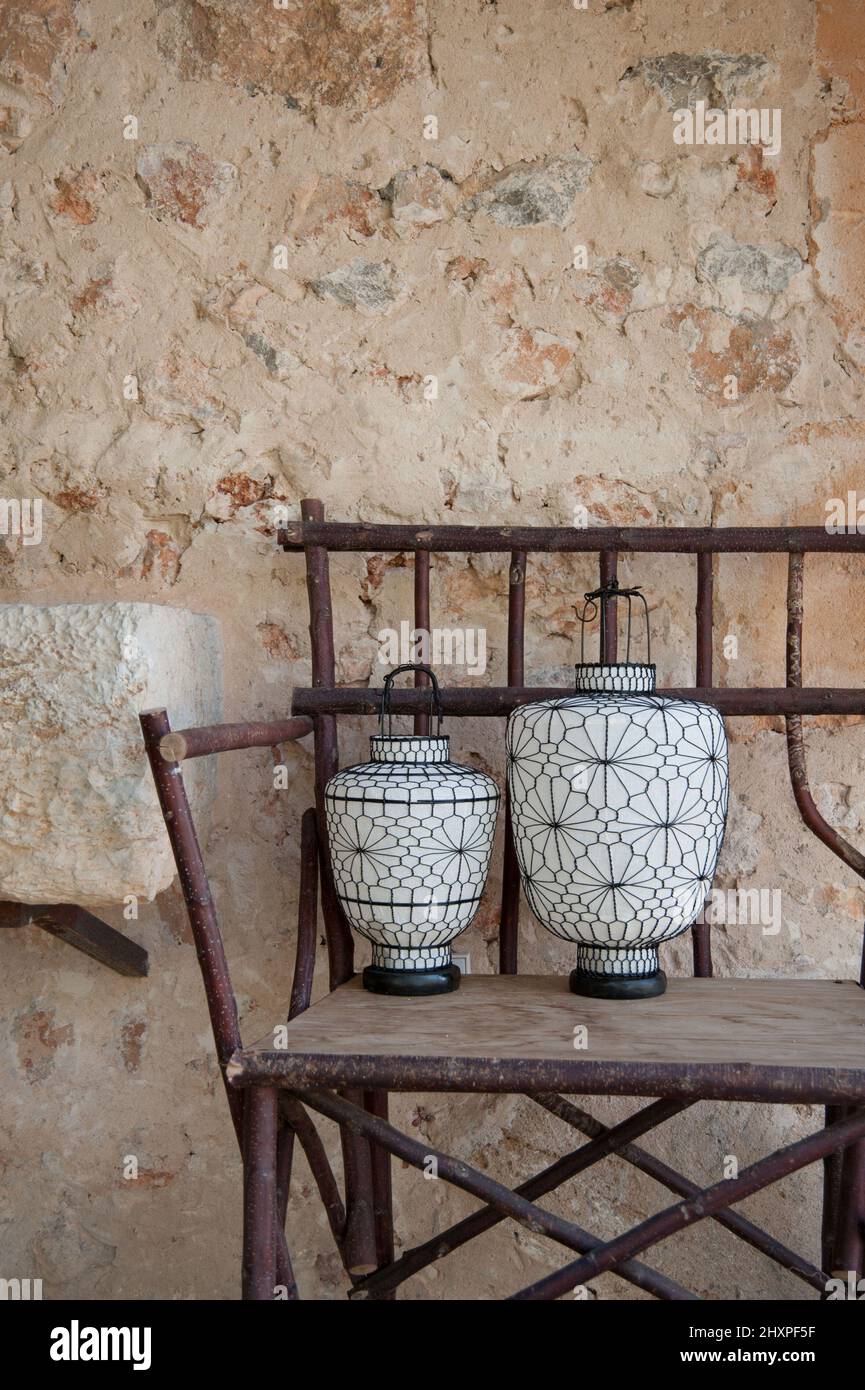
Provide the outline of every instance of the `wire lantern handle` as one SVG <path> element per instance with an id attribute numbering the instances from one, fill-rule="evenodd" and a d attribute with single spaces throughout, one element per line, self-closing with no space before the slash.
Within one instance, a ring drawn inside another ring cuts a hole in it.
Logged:
<path id="1" fill-rule="evenodd" d="M 646 664 L 651 666 L 651 642 L 648 604 L 641 586 L 621 589 L 615 577 L 607 584 L 584 594 L 584 604 L 582 612 L 575 608 L 581 626 L 580 643 L 580 662 L 585 665 L 585 636 L 586 626 L 592 623 L 600 610 L 600 655 L 602 659 L 606 646 L 606 600 L 611 599 L 626 598 L 628 603 L 625 663 L 630 661 L 632 618 L 632 599 L 637 598 L 642 602 L 644 610 L 646 641 Z"/>
<path id="2" fill-rule="evenodd" d="M 380 735 L 385 736 L 385 719 L 387 718 L 387 736 L 392 737 L 392 723 L 391 694 L 394 681 L 398 675 L 408 672 L 424 672 L 429 679 L 430 717 L 434 714 L 437 718 L 436 736 L 440 736 L 443 717 L 443 712 L 439 684 L 434 672 L 430 666 L 423 663 L 406 663 L 395 668 L 385 676 L 379 716 L 379 727 Z"/>

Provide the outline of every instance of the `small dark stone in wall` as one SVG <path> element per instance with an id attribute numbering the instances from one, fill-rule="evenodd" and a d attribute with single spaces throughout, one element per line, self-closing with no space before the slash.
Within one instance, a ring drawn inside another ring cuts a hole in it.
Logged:
<path id="1" fill-rule="evenodd" d="M 563 228 L 572 220 L 575 196 L 587 188 L 593 161 L 579 155 L 555 158 L 537 163 L 524 163 L 507 168 L 494 176 L 463 205 L 463 214 L 469 217 L 480 211 L 499 224 L 512 227 L 523 227 L 549 223 Z"/>
<path id="2" fill-rule="evenodd" d="M 725 107 L 747 91 L 753 93 L 760 91 L 773 70 L 772 65 L 764 55 L 754 53 L 734 55 L 710 50 L 704 54 L 692 55 L 676 52 L 644 60 L 626 70 L 621 80 L 631 80 L 639 77 L 661 92 L 670 110 L 694 108 L 699 100 L 712 107 Z"/>
<path id="3" fill-rule="evenodd" d="M 387 263 L 376 263 L 359 258 L 353 262 L 337 269 L 311 282 L 310 287 L 318 298 L 331 298 L 348 307 L 374 312 L 383 312 L 392 304 L 396 297 L 392 267 Z"/>

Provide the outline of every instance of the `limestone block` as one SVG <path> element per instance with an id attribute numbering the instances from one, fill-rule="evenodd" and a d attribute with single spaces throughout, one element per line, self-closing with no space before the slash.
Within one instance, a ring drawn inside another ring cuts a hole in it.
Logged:
<path id="1" fill-rule="evenodd" d="M 62 605 L 9 604 L 0 606 L 0 899 L 37 903 L 70 902 L 86 907 L 121 902 L 128 894 L 149 901 L 173 881 L 174 864 L 142 744 L 138 715 L 144 709 L 165 705 L 176 728 L 221 719 L 221 644 L 217 623 L 209 616 L 147 603 L 118 602 Z M 183 772 L 195 817 L 207 819 L 215 787 L 214 759 L 192 761 Z"/>

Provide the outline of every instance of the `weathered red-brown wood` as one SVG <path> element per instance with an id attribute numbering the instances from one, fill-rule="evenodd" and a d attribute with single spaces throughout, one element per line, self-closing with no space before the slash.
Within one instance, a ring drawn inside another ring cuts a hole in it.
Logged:
<path id="1" fill-rule="evenodd" d="M 276 1176 L 276 1211 L 275 1226 L 276 1276 L 277 1284 L 283 1286 L 288 1300 L 296 1301 L 299 1296 L 286 1240 L 285 1227 L 293 1164 L 295 1133 L 286 1123 L 280 1121 L 278 1115 Z"/>
<path id="2" fill-rule="evenodd" d="M 314 731 L 312 720 L 305 717 L 296 717 L 283 721 L 221 724 L 173 731 L 160 740 L 160 752 L 166 761 L 179 763 L 188 759 L 229 751 L 259 747 L 274 747 L 285 741 L 294 741 Z"/>
<path id="3" fill-rule="evenodd" d="M 697 558 L 696 640 L 696 682 L 699 687 L 711 687 L 713 680 L 713 555 L 709 552 L 699 552 Z M 692 941 L 694 972 L 699 978 L 712 976 L 711 933 L 709 923 L 702 921 L 694 924 L 692 931 Z"/>
<path id="4" fill-rule="evenodd" d="M 780 553 L 801 551 L 854 553 L 865 551 L 865 535 L 852 531 L 831 533 L 823 527 L 606 527 L 590 528 L 514 526 L 425 526 L 357 523 L 327 523 L 304 516 L 302 522 L 290 522 L 279 530 L 279 542 L 287 552 L 317 546 L 332 551 L 382 551 L 392 553 L 410 551 L 483 553 L 536 552 L 601 552 L 606 549 L 620 552 L 657 553 Z"/>
<path id="5" fill-rule="evenodd" d="M 300 1144 L 318 1190 L 335 1244 L 345 1264 L 344 1243 L 346 1222 L 345 1207 L 323 1143 L 313 1123 L 300 1103 L 286 1091 L 280 1091 L 280 1111 Z"/>
<path id="6" fill-rule="evenodd" d="M 558 1188 L 565 1182 L 621 1148 L 627 1142 L 648 1132 L 688 1107 L 688 1102 L 663 1101 L 647 1106 L 591 1142 L 559 1160 L 515 1189 L 515 1195 L 532 1201 Z M 402 1253 L 397 1261 L 362 1280 L 352 1292 L 351 1297 L 380 1295 L 394 1289 L 406 1279 L 500 1223 L 510 1214 L 492 1205 L 488 1205 L 420 1245 Z"/>
<path id="7" fill-rule="evenodd" d="M 589 1251 L 601 1248 L 601 1242 L 574 1223 L 541 1208 L 465 1163 L 409 1137 L 385 1121 L 330 1093 L 317 1091 L 305 1091 L 297 1093 L 306 1105 L 345 1126 L 349 1124 L 404 1161 L 423 1170 L 428 1170 L 431 1159 L 435 1163 L 438 1176 L 458 1187 L 473 1194 L 495 1210 L 515 1218 L 534 1232 L 544 1234 L 571 1249 Z M 622 1260 L 616 1270 L 623 1278 L 661 1298 L 693 1301 L 695 1296 L 668 1278 L 634 1261 Z"/>
<path id="8" fill-rule="evenodd" d="M 835 1247 L 841 1186 L 841 1178 L 843 1163 L 843 1151 L 834 1151 L 825 1155 L 823 1161 L 823 1195 L 821 1229 L 821 1257 L 824 1269 L 830 1272 L 835 1262 Z M 824 1114 L 826 1127 L 833 1124 L 846 1115 L 846 1106 L 830 1105 L 825 1107 Z"/>
<path id="9" fill-rule="evenodd" d="M 603 599 L 604 615 L 604 649 L 598 659 L 609 664 L 616 663 L 618 648 L 617 615 L 617 599 L 611 596 Z M 600 584 L 603 588 L 616 580 L 618 569 L 618 553 L 612 549 L 604 549 L 600 555 Z"/>
<path id="10" fill-rule="evenodd" d="M 430 556 L 428 551 L 419 550 L 415 553 L 414 566 L 414 626 L 416 631 L 430 634 Z M 428 735 L 430 726 L 430 717 L 428 711 L 420 711 L 414 715 L 414 732 L 419 735 Z M 430 680 L 424 672 L 416 671 L 414 677 L 415 689 L 426 689 Z M 412 659 L 421 660 L 420 656 Z"/>
<path id="11" fill-rule="evenodd" d="M 378 1267 L 388 1266 L 394 1261 L 394 1243 L 391 1153 L 381 1145 L 371 1141 L 371 1147 L 377 1263 Z M 373 1115 L 387 1123 L 389 1106 L 387 1091 L 375 1090 L 365 1093 L 365 1109 Z M 384 1298 L 392 1298 L 392 1291 L 386 1290 L 377 1295 Z"/>
<path id="12" fill-rule="evenodd" d="M 697 700 L 714 705 L 722 714 L 736 717 L 790 714 L 832 716 L 865 714 L 865 689 L 819 688 L 736 688 L 664 687 L 656 692 L 661 697 Z M 451 687 L 441 690 L 443 713 L 448 716 L 484 717 L 491 716 L 504 717 L 520 705 L 538 700 L 561 698 L 573 692 L 571 687 Z M 293 710 L 299 714 L 378 714 L 382 691 L 363 687 L 347 687 L 320 689 L 296 688 L 293 694 Z M 393 714 L 411 714 L 423 707 L 424 693 L 410 690 L 394 690 L 392 700 Z"/>
<path id="13" fill-rule="evenodd" d="M 696 686 L 707 687 L 712 685 L 713 661 L 713 557 L 711 552 L 700 552 L 697 557 L 696 643 Z"/>
<path id="14" fill-rule="evenodd" d="M 859 876 L 865 878 L 865 856 L 832 828 L 817 809 L 808 782 L 802 733 L 801 715 L 805 711 L 792 705 L 787 722 L 787 743 L 790 778 L 796 802 L 805 825 Z M 802 695 L 802 643 L 804 592 L 804 556 L 792 553 L 788 561 L 787 621 L 786 651 L 787 663 L 787 685 L 791 695 Z"/>
<path id="15" fill-rule="evenodd" d="M 316 802 L 320 832 L 319 847 L 322 868 L 321 897 L 330 961 L 330 982 L 332 990 L 353 975 L 354 946 L 350 928 L 344 916 L 334 888 L 327 837 L 322 831 L 326 823 L 324 798 L 326 784 L 339 768 L 336 720 L 325 712 L 317 716 L 315 734 Z M 340 1130 L 346 1199 L 344 1254 L 349 1272 L 362 1275 L 376 1266 L 371 1153 L 366 1139 L 344 1128 Z M 316 687 L 332 687 L 335 682 L 335 648 L 327 548 L 312 544 L 306 547 L 307 583 L 309 600 L 313 682 Z M 307 499 L 300 504 L 304 522 L 323 523 L 324 505 L 316 499 Z M 351 1099 L 362 1102 L 362 1093 L 349 1092 Z"/>
<path id="16" fill-rule="evenodd" d="M 332 688 L 335 683 L 335 653 L 328 553 L 323 547 L 312 545 L 306 549 L 307 584 L 309 603 L 313 686 L 319 689 Z M 330 865 L 327 837 L 322 833 L 319 837 L 319 849 L 322 865 L 321 895 L 330 966 L 331 989 L 349 979 L 353 972 L 353 939 L 335 893 Z M 324 790 L 328 781 L 338 770 L 339 759 L 336 721 L 327 711 L 317 713 L 315 725 L 315 774 L 316 802 L 320 829 L 325 825 Z M 323 518 L 324 510 L 321 501 L 310 499 L 301 503 L 303 519 L 318 523 Z"/>
<path id="17" fill-rule="evenodd" d="M 244 1115 L 243 1136 L 244 1185 L 243 1284 L 243 1299 L 258 1301 L 273 1300 L 277 1281 L 276 1234 L 278 1213 L 277 1192 L 277 1092 L 273 1087 L 254 1087 L 248 1096 Z"/>
<path id="18" fill-rule="evenodd" d="M 288 1018 L 292 1019 L 307 1008 L 310 1002 L 315 965 L 318 887 L 318 852 L 317 817 L 314 807 L 304 813 L 301 822 L 300 877 L 298 901 L 298 922 L 295 964 Z"/>
<path id="19" fill-rule="evenodd" d="M 166 823 L 196 946 L 220 1068 L 225 1081 L 225 1067 L 241 1042 L 237 1008 L 214 904 L 179 764 L 166 762 L 159 750 L 160 740 L 171 731 L 165 709 L 142 712 L 140 719 L 149 760 L 161 807 Z M 243 1106 L 232 1089 L 227 1090 L 229 1104 L 238 1137 L 242 1135 Z"/>
<path id="20" fill-rule="evenodd" d="M 501 974 L 516 974 L 518 966 L 518 934 L 520 891 L 520 877 L 511 823 L 510 791 L 506 785 L 505 790 L 504 843 L 499 948 L 499 969 Z M 508 591 L 509 595 L 508 607 L 507 670 L 508 686 L 522 686 L 524 682 L 525 602 L 527 556 L 521 552 L 514 552 L 510 558 Z"/>
<path id="21" fill-rule="evenodd" d="M 821 1269 L 764 1231 L 738 1212 L 730 1209 L 721 1209 L 711 1214 L 713 1220 L 815 1289 L 822 1291 L 826 1285 L 828 1263 Z M 671 1191 L 682 1197 L 695 1197 L 702 1191 L 697 1184 L 633 1142 L 625 1142 L 615 1146 L 616 1155 Z M 593 1139 L 612 1134 L 609 1128 L 564 1097 L 548 1093 L 534 1095 L 530 1098 L 567 1124 Z"/>
<path id="22" fill-rule="evenodd" d="M 835 1275 L 844 1278 L 851 1272 L 857 1280 L 863 1275 L 863 1254 L 865 1250 L 865 1138 L 856 1142 L 843 1151 L 838 1198 L 838 1206 L 835 1225 L 832 1270 Z"/>
<path id="23" fill-rule="evenodd" d="M 827 1153 L 859 1140 L 865 1133 L 865 1110 L 858 1110 L 846 1118 L 774 1153 L 741 1171 L 737 1177 L 724 1180 L 702 1191 L 696 1196 L 660 1212 L 576 1262 L 570 1264 L 514 1295 L 515 1300 L 547 1300 L 554 1299 L 607 1270 L 619 1268 L 622 1260 L 631 1258 L 682 1229 L 750 1195 L 821 1158 Z"/>

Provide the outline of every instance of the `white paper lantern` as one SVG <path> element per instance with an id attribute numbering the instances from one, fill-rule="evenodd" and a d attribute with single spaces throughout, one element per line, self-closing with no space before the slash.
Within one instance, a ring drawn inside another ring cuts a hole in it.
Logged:
<path id="1" fill-rule="evenodd" d="M 325 802 L 329 849 L 337 895 L 350 924 L 373 943 L 372 965 L 363 974 L 364 985 L 375 992 L 408 995 L 444 993 L 459 987 L 460 971 L 451 961 L 451 942 L 470 924 L 480 903 L 486 881 L 500 795 L 496 782 L 478 769 L 449 762 L 449 738 L 441 734 L 441 710 L 435 677 L 427 666 L 400 666 L 386 677 L 379 734 L 370 738 L 371 762 L 340 770 L 326 785 Z M 404 670 L 425 670 L 431 679 L 431 695 L 438 712 L 438 733 L 433 736 L 391 734 L 388 698 L 394 677 Z"/>
<path id="2" fill-rule="evenodd" d="M 663 992 L 667 981 L 659 967 L 658 946 L 692 926 L 709 892 L 723 838 L 728 800 L 727 742 L 722 718 L 715 708 L 697 702 L 655 696 L 655 666 L 629 662 L 577 664 L 575 696 L 525 705 L 512 712 L 507 725 L 508 775 L 515 846 L 526 897 L 538 920 L 555 935 L 577 943 L 577 967 L 571 976 L 571 988 L 578 993 L 610 998 L 645 997 Z M 613 585 L 586 596 L 587 601 L 640 593 Z"/>

